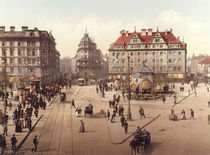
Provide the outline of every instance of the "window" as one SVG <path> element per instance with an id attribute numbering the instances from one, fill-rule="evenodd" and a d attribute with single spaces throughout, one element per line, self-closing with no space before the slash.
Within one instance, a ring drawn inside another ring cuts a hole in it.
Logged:
<path id="1" fill-rule="evenodd" d="M 130 63 L 133 63 L 133 59 L 132 60 L 131 58 Z"/>
<path id="2" fill-rule="evenodd" d="M 2 51 L 2 56 L 6 56 L 6 51 Z"/>
<path id="3" fill-rule="evenodd" d="M 18 58 L 18 64 L 21 64 L 22 63 L 21 58 Z"/>
<path id="4" fill-rule="evenodd" d="M 175 52 L 172 53 L 175 55 L 177 55 L 177 53 Z"/>
<path id="5" fill-rule="evenodd" d="M 176 59 L 173 59 L 173 63 L 176 63 Z"/>
<path id="6" fill-rule="evenodd" d="M 2 43 L 2 46 L 5 46 L 5 43 Z"/>
<path id="7" fill-rule="evenodd" d="M 18 56 L 21 56 L 21 52 L 22 51 L 18 50 Z"/>
<path id="8" fill-rule="evenodd" d="M 115 61 L 115 59 L 112 59 L 112 63 L 116 62 Z"/>
<path id="9" fill-rule="evenodd" d="M 32 50 L 32 56 L 35 56 L 36 54 L 35 50 Z"/>
<path id="10" fill-rule="evenodd" d="M 146 59 L 144 61 L 146 64 L 148 60 Z"/>
<path id="11" fill-rule="evenodd" d="M 14 58 L 10 58 L 10 64 L 14 64 Z"/>
<path id="12" fill-rule="evenodd" d="M 138 52 L 138 55 L 140 55 L 140 52 Z"/>
<path id="13" fill-rule="evenodd" d="M 18 42 L 18 46 L 21 46 L 21 44 L 22 43 Z"/>
<path id="14" fill-rule="evenodd" d="M 10 56 L 14 56 L 14 51 L 12 50 L 10 50 Z"/>
<path id="15" fill-rule="evenodd" d="M 178 55 L 181 55 L 181 52 L 178 52 Z"/>
<path id="16" fill-rule="evenodd" d="M 133 72 L 133 67 L 130 67 L 130 71 Z"/>
<path id="17" fill-rule="evenodd" d="M 173 71 L 176 71 L 176 66 L 173 66 Z"/>
<path id="18" fill-rule="evenodd" d="M 162 46 L 164 45 L 160 45 L 160 48 L 164 47 Z"/>
<path id="19" fill-rule="evenodd" d="M 178 71 L 181 71 L 181 66 L 178 66 Z"/>
<path id="20" fill-rule="evenodd" d="M 172 55 L 172 52 L 169 52 L 169 55 Z"/>
<path id="21" fill-rule="evenodd" d="M 152 56 L 155 56 L 155 52 L 151 53 L 154 55 Z"/>
<path id="22" fill-rule="evenodd" d="M 169 71 L 172 71 L 172 66 L 169 66 Z"/>
<path id="23" fill-rule="evenodd" d="M 160 52 L 161 57 L 163 54 L 163 52 Z"/>
<path id="24" fill-rule="evenodd" d="M 140 63 L 140 59 L 138 59 L 138 63 Z"/>
<path id="25" fill-rule="evenodd" d="M 153 48 L 155 48 L 155 45 L 153 45 Z"/>
<path id="26" fill-rule="evenodd" d="M 181 58 L 179 58 L 178 61 L 180 64 L 182 62 Z"/>
<path id="27" fill-rule="evenodd" d="M 163 66 L 160 66 L 160 70 L 162 73 L 163 69 Z"/>
<path id="28" fill-rule="evenodd" d="M 14 72 L 14 68 L 12 66 L 10 69 L 10 73 L 13 74 Z"/>
<path id="29" fill-rule="evenodd" d="M 133 52 L 130 52 L 130 55 L 133 56 Z"/>
<path id="30" fill-rule="evenodd" d="M 155 63 L 155 59 L 153 59 L 152 62 Z"/>
<path id="31" fill-rule="evenodd" d="M 125 53 L 123 51 L 122 55 L 123 57 Z"/>
<path id="32" fill-rule="evenodd" d="M 145 52 L 146 57 L 148 54 L 148 52 Z"/>
<path id="33" fill-rule="evenodd" d="M 3 64 L 7 63 L 7 59 L 6 58 L 2 58 L 2 64 Z"/>
<path id="34" fill-rule="evenodd" d="M 148 48 L 148 45 L 145 45 L 145 48 Z"/>
<path id="35" fill-rule="evenodd" d="M 169 63 L 173 62 L 172 61 L 172 59 L 169 59 Z"/>
<path id="36" fill-rule="evenodd" d="M 22 68 L 20 67 L 18 67 L 18 73 L 22 73 Z"/>
<path id="37" fill-rule="evenodd" d="M 159 42 L 159 38 L 157 38 L 156 37 L 155 42 Z"/>
<path id="38" fill-rule="evenodd" d="M 115 53 L 112 53 L 112 56 L 115 56 Z"/>
<path id="39" fill-rule="evenodd" d="M 133 43 L 136 43 L 137 41 L 137 39 L 133 39 Z"/>
<path id="40" fill-rule="evenodd" d="M 125 63 L 125 59 L 122 59 L 122 63 Z"/>
<path id="41" fill-rule="evenodd" d="M 163 59 L 160 59 L 160 63 L 163 63 Z"/>
<path id="42" fill-rule="evenodd" d="M 155 66 L 151 67 L 153 68 L 153 71 L 155 71 Z"/>

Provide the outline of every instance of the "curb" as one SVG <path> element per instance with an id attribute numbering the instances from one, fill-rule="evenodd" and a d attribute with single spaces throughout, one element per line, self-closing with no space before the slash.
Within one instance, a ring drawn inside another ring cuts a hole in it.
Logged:
<path id="1" fill-rule="evenodd" d="M 33 130 L 36 125 L 43 116 L 43 114 L 42 114 L 33 126 L 32 128 L 26 135 L 17 147 L 17 152 L 19 148 L 20 150 L 20 148 L 24 142 L 25 142 L 27 138 Z"/>
<path id="2" fill-rule="evenodd" d="M 47 106 L 51 106 L 51 105 L 57 97 L 57 94 L 53 99 Z"/>

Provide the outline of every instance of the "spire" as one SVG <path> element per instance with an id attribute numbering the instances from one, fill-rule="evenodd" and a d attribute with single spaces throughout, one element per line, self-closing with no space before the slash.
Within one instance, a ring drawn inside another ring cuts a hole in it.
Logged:
<path id="1" fill-rule="evenodd" d="M 157 25 L 157 32 L 159 32 L 159 27 Z"/>
<path id="2" fill-rule="evenodd" d="M 134 28 L 134 32 L 136 32 L 136 25 Z"/>
<path id="3" fill-rule="evenodd" d="M 86 26 L 85 32 L 87 35 L 87 28 Z"/>

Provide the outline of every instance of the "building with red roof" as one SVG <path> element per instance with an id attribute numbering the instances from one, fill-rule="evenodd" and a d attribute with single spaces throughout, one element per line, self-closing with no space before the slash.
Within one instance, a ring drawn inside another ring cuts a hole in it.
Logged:
<path id="1" fill-rule="evenodd" d="M 170 31 L 166 30 L 161 32 L 157 29 L 155 32 L 151 29 L 145 30 L 147 29 L 142 29 L 141 32 L 133 31 L 135 32 L 129 32 L 124 30 L 120 31 L 120 35 L 114 43 L 112 43 L 109 49 L 109 72 L 110 78 L 116 79 L 120 79 L 128 73 L 128 54 L 130 57 L 130 73 L 137 73 L 144 63 L 148 67 L 155 73 L 159 73 L 168 74 L 168 78 L 179 78 L 179 79 L 183 78 L 186 71 L 187 44 L 182 41 L 180 41 L 179 37 L 175 37 L 171 29 Z"/>

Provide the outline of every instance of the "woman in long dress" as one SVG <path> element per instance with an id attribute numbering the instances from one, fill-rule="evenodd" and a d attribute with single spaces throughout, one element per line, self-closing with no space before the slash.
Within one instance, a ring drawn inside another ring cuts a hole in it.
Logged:
<path id="1" fill-rule="evenodd" d="M 85 131 L 84 122 L 81 120 L 80 130 L 79 131 L 80 133 L 84 133 Z"/>

